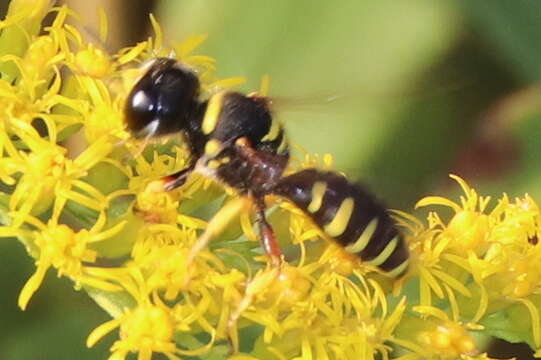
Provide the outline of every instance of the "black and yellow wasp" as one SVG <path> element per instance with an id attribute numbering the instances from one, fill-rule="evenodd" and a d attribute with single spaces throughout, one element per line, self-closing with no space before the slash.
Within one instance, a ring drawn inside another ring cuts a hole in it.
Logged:
<path id="1" fill-rule="evenodd" d="M 241 211 L 253 206 L 256 212 L 262 246 L 274 265 L 278 266 L 283 260 L 274 232 L 265 215 L 265 196 L 276 195 L 286 199 L 305 212 L 324 233 L 345 248 L 345 250 L 378 267 L 390 276 L 400 276 L 406 271 L 408 264 L 408 249 L 393 220 L 383 206 L 361 186 L 350 182 L 338 173 L 311 169 L 306 169 L 287 176 L 282 175 L 289 159 L 289 146 L 284 130 L 278 121 L 272 116 L 270 99 L 256 94 L 247 95 L 232 91 L 224 91 L 214 94 L 208 99 L 200 99 L 200 83 L 196 74 L 175 60 L 168 58 L 157 58 L 149 65 L 148 69 L 134 86 L 126 99 L 125 116 L 128 130 L 137 138 L 152 138 L 180 132 L 189 146 L 191 153 L 191 164 L 184 169 L 161 179 L 164 190 L 168 191 L 183 185 L 189 175 L 194 171 L 235 189 L 240 195 L 239 199 L 228 203 L 212 219 L 192 250 L 189 261 Z"/>

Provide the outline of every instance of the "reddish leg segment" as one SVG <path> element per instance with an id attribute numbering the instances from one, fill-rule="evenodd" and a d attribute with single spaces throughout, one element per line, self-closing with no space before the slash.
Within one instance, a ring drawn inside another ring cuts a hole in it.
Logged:
<path id="1" fill-rule="evenodd" d="M 162 178 L 164 189 L 166 191 L 170 191 L 174 189 L 183 185 L 194 168 L 194 164 L 189 165 L 191 166 L 172 174 Z"/>
<path id="2" fill-rule="evenodd" d="M 263 249 L 270 258 L 272 266 L 279 266 L 282 262 L 282 254 L 280 249 L 273 229 L 266 219 L 265 213 L 266 207 L 264 200 L 264 195 L 260 194 L 253 194 L 256 208 L 256 218 L 260 231 L 260 238 Z M 249 160 L 255 166 L 254 177 L 264 177 L 267 181 L 271 182 L 280 176 L 282 170 L 273 171 L 272 167 L 268 166 L 269 160 L 261 157 L 265 155 L 253 149 L 248 139 L 244 137 L 236 140 L 235 145 L 241 156 Z"/>
<path id="3" fill-rule="evenodd" d="M 260 231 L 261 243 L 264 250 L 270 258 L 272 266 L 279 266 L 282 261 L 282 254 L 276 238 L 275 233 L 273 229 L 266 219 L 265 210 L 266 207 L 263 198 L 255 198 L 256 212 L 256 220 L 258 224 Z"/>

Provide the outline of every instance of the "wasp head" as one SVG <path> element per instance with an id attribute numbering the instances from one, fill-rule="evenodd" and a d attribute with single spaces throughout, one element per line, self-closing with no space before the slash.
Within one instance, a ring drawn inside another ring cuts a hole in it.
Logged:
<path id="1" fill-rule="evenodd" d="M 195 73 L 184 67 L 175 60 L 168 58 L 157 58 L 134 86 L 126 99 L 125 110 L 125 117 L 128 130 L 137 138 L 146 138 L 165 135 L 184 130 L 198 105 L 198 97 L 200 89 L 200 83 Z"/>

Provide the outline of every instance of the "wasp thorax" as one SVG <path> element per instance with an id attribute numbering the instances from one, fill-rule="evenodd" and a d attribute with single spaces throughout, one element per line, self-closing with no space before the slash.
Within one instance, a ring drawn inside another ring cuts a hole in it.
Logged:
<path id="1" fill-rule="evenodd" d="M 125 113 L 127 128 L 136 137 L 140 138 L 164 135 L 180 131 L 185 129 L 188 121 L 197 107 L 200 84 L 196 74 L 190 70 L 183 67 L 173 59 L 165 58 L 158 58 L 152 64 L 148 70 L 135 85 L 126 100 Z"/>

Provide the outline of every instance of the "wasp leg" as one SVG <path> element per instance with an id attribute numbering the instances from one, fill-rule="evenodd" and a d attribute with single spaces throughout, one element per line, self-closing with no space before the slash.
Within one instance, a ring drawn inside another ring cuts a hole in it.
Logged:
<path id="1" fill-rule="evenodd" d="M 170 191 L 174 189 L 183 185 L 186 181 L 188 177 L 194 169 L 195 163 L 192 163 L 186 168 L 161 179 L 164 183 L 163 187 L 165 191 Z"/>
<path id="2" fill-rule="evenodd" d="M 205 248 L 211 239 L 224 231 L 231 221 L 237 217 L 241 211 L 250 209 L 251 199 L 244 197 L 240 197 L 240 198 L 230 201 L 219 210 L 209 222 L 205 230 L 192 247 L 188 256 L 187 261 L 188 266 L 193 263 L 193 261 L 200 251 Z"/>
<path id="3" fill-rule="evenodd" d="M 237 321 L 241 314 L 251 305 L 254 300 L 255 296 L 271 286 L 280 274 L 281 266 L 284 262 L 282 254 L 280 249 L 273 229 L 266 219 L 265 212 L 266 208 L 263 197 L 255 197 L 256 215 L 256 222 L 258 223 L 260 230 L 261 243 L 264 250 L 271 260 L 269 269 L 258 275 L 247 283 L 245 293 L 239 304 L 229 317 L 228 326 L 230 333 L 233 333 Z"/>
<path id="4" fill-rule="evenodd" d="M 122 157 L 121 162 L 124 164 L 126 164 L 131 160 L 141 155 L 144 150 L 151 140 L 147 137 L 148 138 L 145 138 L 140 142 L 136 145 L 136 149 L 131 149 L 129 148 L 127 149 L 128 153 Z M 121 140 L 114 144 L 114 146 L 125 146 L 128 141 L 128 139 L 123 139 L 125 140 Z"/>
<path id="5" fill-rule="evenodd" d="M 273 266 L 257 273 L 254 278 L 249 280 L 246 286 L 245 292 L 238 305 L 231 313 L 228 320 L 228 329 L 229 335 L 233 343 L 235 343 L 235 335 L 237 322 L 242 313 L 248 309 L 254 301 L 257 295 L 260 294 L 271 286 L 280 277 L 281 267 Z"/>
<path id="6" fill-rule="evenodd" d="M 281 251 L 277 241 L 275 233 L 272 227 L 268 222 L 266 218 L 265 211 L 266 208 L 263 197 L 258 197 L 260 198 L 256 198 L 255 203 L 257 208 L 256 217 L 256 221 L 258 224 L 260 230 L 261 244 L 266 254 L 270 257 L 271 261 L 271 265 L 279 267 L 283 260 Z"/>
<path id="7" fill-rule="evenodd" d="M 255 204 L 257 209 L 256 216 L 257 214 L 256 221 L 258 224 L 260 231 L 261 243 L 264 250 L 271 259 L 271 264 L 278 267 L 282 262 L 280 249 L 278 245 L 274 231 L 268 222 L 267 223 L 265 212 L 266 206 L 264 202 L 264 195 L 255 195 Z M 236 140 L 235 144 L 240 154 L 248 159 L 253 163 L 263 168 L 267 168 L 268 161 L 264 160 L 261 154 L 257 153 L 255 149 L 251 146 L 250 142 L 247 138 L 243 137 Z M 273 173 L 272 175 L 278 175 Z"/>
<path id="8" fill-rule="evenodd" d="M 267 165 L 260 157 L 252 146 L 249 139 L 245 137 L 241 137 L 236 140 L 235 145 L 240 154 L 248 159 L 252 162 L 260 166 L 264 166 Z"/>

